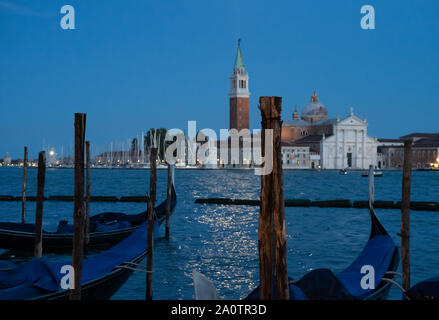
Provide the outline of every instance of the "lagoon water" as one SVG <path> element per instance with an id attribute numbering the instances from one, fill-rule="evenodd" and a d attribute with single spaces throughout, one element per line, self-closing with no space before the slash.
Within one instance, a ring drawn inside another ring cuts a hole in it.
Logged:
<path id="1" fill-rule="evenodd" d="M 192 270 L 196 269 L 211 279 L 217 288 L 221 297 L 228 299 L 243 299 L 258 283 L 258 273 L 257 232 L 259 207 L 244 206 L 206 205 L 195 204 L 194 199 L 201 197 L 223 197 L 253 199 L 259 199 L 260 178 L 251 171 L 199 170 L 177 170 L 175 178 L 178 204 L 171 219 L 171 237 L 169 241 L 161 237 L 155 244 L 154 299 L 193 299 Z M 358 255 L 369 237 L 370 221 L 368 211 L 364 209 L 310 208 L 286 208 L 288 267 L 290 277 L 297 279 L 307 272 L 317 268 L 330 268 L 336 273 L 347 267 Z M 354 200 L 367 200 L 367 178 L 361 177 L 361 172 L 351 172 L 347 175 L 340 175 L 335 171 L 284 171 L 285 198 L 304 198 L 314 200 L 345 199 Z M 411 261 L 412 283 L 439 275 L 439 212 L 411 211 Z M 149 188 L 149 170 L 99 170 L 91 170 L 91 195 L 112 195 L 116 196 L 143 195 Z M 413 172 L 412 187 L 412 201 L 439 201 L 439 172 Z M 73 169 L 47 169 L 45 195 L 73 195 Z M 375 179 L 375 200 L 401 200 L 402 173 L 398 171 L 384 172 L 384 177 Z M 54 231 L 60 219 L 73 220 L 73 203 L 65 202 L 45 201 L 43 223 L 45 230 Z M 21 192 L 22 168 L 0 168 L 0 194 L 19 196 Z M 145 274 L 135 272 L 119 291 L 114 295 L 112 299 L 145 299 Z M 137 213 L 145 210 L 146 203 L 103 203 L 91 202 L 91 215 L 106 211 L 118 211 L 128 213 Z M 400 210 L 377 210 L 377 216 L 399 247 L 400 239 L 397 234 L 400 230 Z M 0 202 L 0 221 L 21 221 L 21 202 Z M 157 201 L 161 202 L 166 197 L 166 170 L 158 170 Z M 30 168 L 28 172 L 28 195 L 35 195 L 37 170 Z M 21 257 L 0 248 L 1 259 L 10 259 L 19 263 Z M 34 222 L 35 202 L 27 202 L 27 222 Z M 400 299 L 402 294 L 394 287 L 390 294 L 389 299 Z M 47 255 L 47 259 L 60 259 L 55 255 Z"/>

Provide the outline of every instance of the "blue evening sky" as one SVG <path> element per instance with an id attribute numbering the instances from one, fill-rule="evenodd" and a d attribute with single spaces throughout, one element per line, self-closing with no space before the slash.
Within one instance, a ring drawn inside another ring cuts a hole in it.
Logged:
<path id="1" fill-rule="evenodd" d="M 125 142 L 151 127 L 186 128 L 188 120 L 197 120 L 199 129 L 208 127 L 216 130 L 229 127 L 228 79 L 232 71 L 238 37 L 242 38 L 243 57 L 250 77 L 250 128 L 259 128 L 260 114 L 257 108 L 259 97 L 265 95 L 283 96 L 283 118 L 290 119 L 295 103 L 300 109 L 307 104 L 315 87 L 330 117 L 347 116 L 350 105 L 360 118 L 367 117 L 370 136 L 391 138 L 414 132 L 438 132 L 439 104 L 438 94 L 439 54 L 439 0 L 374 1 L 370 0 L 254 1 L 226 0 L 218 1 L 62 0 L 0 0 L 0 158 L 8 151 L 14 158 L 21 157 L 23 145 L 30 145 L 30 157 L 35 157 L 43 144 L 66 150 L 73 146 L 73 112 L 87 112 L 87 136 L 98 152 L 111 141 Z M 360 28 L 360 8 L 367 3 L 373 5 L 376 12 L 376 29 L 365 31 Z M 66 4 L 74 5 L 76 15 L 76 30 L 63 30 L 60 26 L 60 8 Z"/>

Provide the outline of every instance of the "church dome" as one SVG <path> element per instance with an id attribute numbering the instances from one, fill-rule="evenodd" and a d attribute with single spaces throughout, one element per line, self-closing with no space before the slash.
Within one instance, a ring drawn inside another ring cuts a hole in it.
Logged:
<path id="1" fill-rule="evenodd" d="M 314 94 L 312 95 L 310 103 L 303 108 L 301 117 L 304 121 L 311 122 L 315 122 L 323 120 L 325 120 L 328 118 L 328 114 L 327 110 L 325 106 L 319 102 L 318 97 L 316 93 L 316 90 L 314 90 Z"/>

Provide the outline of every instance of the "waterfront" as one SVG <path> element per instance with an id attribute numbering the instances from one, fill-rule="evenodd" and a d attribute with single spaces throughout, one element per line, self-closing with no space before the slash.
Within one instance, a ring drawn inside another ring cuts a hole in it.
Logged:
<path id="1" fill-rule="evenodd" d="M 254 175 L 253 171 L 199 170 L 177 170 L 175 179 L 178 199 L 178 205 L 171 219 L 171 240 L 160 239 L 156 242 L 154 284 L 154 299 L 193 299 L 191 272 L 194 267 L 213 280 L 223 298 L 242 299 L 258 282 L 257 230 L 259 207 L 193 204 L 196 197 L 218 197 L 259 199 L 260 177 Z M 310 270 L 322 267 L 338 272 L 348 266 L 357 256 L 368 239 L 370 224 L 367 210 L 310 207 L 312 208 L 286 208 L 288 252 L 288 267 L 290 276 L 297 279 Z M 367 179 L 361 177 L 361 172 L 352 172 L 347 175 L 340 175 L 335 171 L 285 171 L 285 198 L 306 198 L 314 200 L 342 199 L 367 200 Z M 411 239 L 412 283 L 437 275 L 436 269 L 439 264 L 439 215 L 435 212 L 411 211 Z M 148 188 L 149 170 L 93 170 L 91 178 L 92 195 L 110 195 L 121 196 L 145 194 Z M 412 201 L 439 201 L 439 172 L 413 172 Z M 73 170 L 47 169 L 45 191 L 47 195 L 73 194 Z M 400 200 L 402 172 L 398 171 L 386 172 L 383 178 L 375 179 L 376 200 Z M 47 201 L 44 205 L 44 228 L 50 231 L 54 230 L 60 218 L 72 221 L 74 203 Z M 0 168 L 0 180 L 1 194 L 19 195 L 21 191 L 22 170 L 18 168 Z M 113 298 L 118 299 L 144 299 L 145 275 L 135 272 Z M 116 211 L 135 213 L 145 210 L 146 203 L 91 203 L 92 215 L 104 211 Z M 399 210 L 377 210 L 378 217 L 399 246 L 400 217 Z M 0 202 L 1 221 L 21 221 L 21 202 Z M 157 201 L 164 199 L 166 186 L 166 171 L 159 170 L 157 184 L 158 192 Z M 30 169 L 28 173 L 28 196 L 36 193 L 36 170 Z M 28 222 L 34 221 L 35 203 L 28 202 Z M 400 295 L 397 289 L 392 289 L 390 298 L 399 299 Z M 49 254 L 48 259 L 57 258 Z"/>

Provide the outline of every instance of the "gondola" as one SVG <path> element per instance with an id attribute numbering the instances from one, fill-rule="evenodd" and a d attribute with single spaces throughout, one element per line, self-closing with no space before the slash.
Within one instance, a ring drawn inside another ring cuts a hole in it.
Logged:
<path id="1" fill-rule="evenodd" d="M 148 221 L 145 221 L 128 237 L 113 247 L 94 256 L 83 260 L 82 268 L 81 299 L 109 299 L 125 282 L 133 271 L 139 268 L 138 263 L 146 256 L 147 240 L 147 231 Z M 61 288 L 61 279 L 65 275 L 61 273 L 61 268 L 66 265 L 71 265 L 71 261 L 57 262 L 50 262 L 41 257 L 22 264 L 16 265 L 7 261 L 0 263 L 0 300 L 56 300 L 69 298 L 69 290 Z M 158 233 L 160 226 L 157 218 L 155 222 L 154 233 Z"/>
<path id="2" fill-rule="evenodd" d="M 138 214 L 130 215 L 122 213 L 112 212 L 101 213 L 90 217 L 90 240 L 88 246 L 90 248 L 95 248 L 104 249 L 112 246 L 124 239 L 137 229 L 147 218 L 147 210 Z M 33 250 L 35 235 L 35 225 L 18 223 L 4 222 L 0 224 L 0 248 L 12 250 L 27 251 Z M 60 252 L 72 250 L 73 226 L 66 223 L 68 221 L 60 221 L 56 232 L 48 232 L 43 230 L 42 236 L 43 252 Z M 154 208 L 158 223 L 161 224 L 166 218 L 166 200 Z M 177 204 L 176 192 L 172 185 L 171 202 L 171 214 Z"/>
<path id="3" fill-rule="evenodd" d="M 346 175 L 348 173 L 347 169 L 340 169 L 339 174 L 342 175 Z"/>
<path id="4" fill-rule="evenodd" d="M 399 265 L 399 255 L 397 247 L 377 218 L 374 211 L 373 207 L 369 208 L 372 225 L 369 239 L 363 250 L 354 262 L 340 274 L 336 275 L 328 269 L 317 269 L 310 272 L 297 281 L 290 280 L 289 288 L 291 300 L 382 300 L 386 299 L 391 286 L 391 282 Z M 361 272 L 362 267 L 366 265 L 374 267 L 375 281 L 374 289 L 363 289 L 361 286 L 361 280 L 365 274 Z M 247 296 L 246 300 L 252 300 L 259 299 L 259 286 Z M 276 298 L 276 286 L 274 282 L 274 298 Z"/>
<path id="5" fill-rule="evenodd" d="M 405 300 L 432 300 L 439 301 L 439 277 L 435 277 L 418 283 L 406 291 L 403 296 Z"/>

